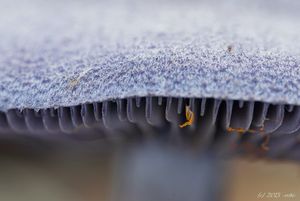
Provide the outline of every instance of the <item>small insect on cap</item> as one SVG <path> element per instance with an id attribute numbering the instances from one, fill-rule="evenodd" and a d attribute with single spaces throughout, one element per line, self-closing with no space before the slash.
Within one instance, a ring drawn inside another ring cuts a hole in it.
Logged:
<path id="1" fill-rule="evenodd" d="M 233 48 L 233 45 L 228 45 L 227 47 L 227 51 L 230 52 L 232 52 Z"/>

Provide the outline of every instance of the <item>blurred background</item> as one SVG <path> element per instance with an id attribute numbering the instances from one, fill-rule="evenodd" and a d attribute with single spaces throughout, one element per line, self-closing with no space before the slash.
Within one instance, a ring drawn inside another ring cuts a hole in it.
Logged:
<path id="1" fill-rule="evenodd" d="M 218 159 L 214 155 L 182 146 L 171 145 L 156 141 L 139 143 L 133 142 L 112 142 L 100 140 L 84 142 L 80 141 L 66 141 L 52 142 L 26 138 L 22 139 L 1 139 L 0 154 L 0 200 L 22 200 L 26 201 L 43 200 L 86 201 L 107 200 L 147 200 L 154 200 L 158 201 L 169 200 L 175 201 L 180 200 L 219 200 L 238 201 L 243 200 L 247 201 L 260 200 L 299 200 L 300 190 L 300 167 L 297 163 L 286 161 L 274 161 L 246 156 L 227 159 Z"/>

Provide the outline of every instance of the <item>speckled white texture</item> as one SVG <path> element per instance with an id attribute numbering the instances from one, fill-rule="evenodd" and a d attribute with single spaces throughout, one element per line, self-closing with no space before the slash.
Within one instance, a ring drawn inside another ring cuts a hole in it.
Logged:
<path id="1" fill-rule="evenodd" d="M 113 1 L 108 2 L 88 1 L 40 1 L 36 0 L 26 1 L 0 1 L 0 110 L 5 111 L 11 108 L 42 108 L 72 105 L 115 98 L 152 95 L 196 97 L 208 97 L 251 100 L 262 100 L 268 102 L 300 104 L 300 26 L 299 1 L 270 0 L 190 1 Z M 226 49 L 230 44 L 233 48 L 230 52 Z"/>

